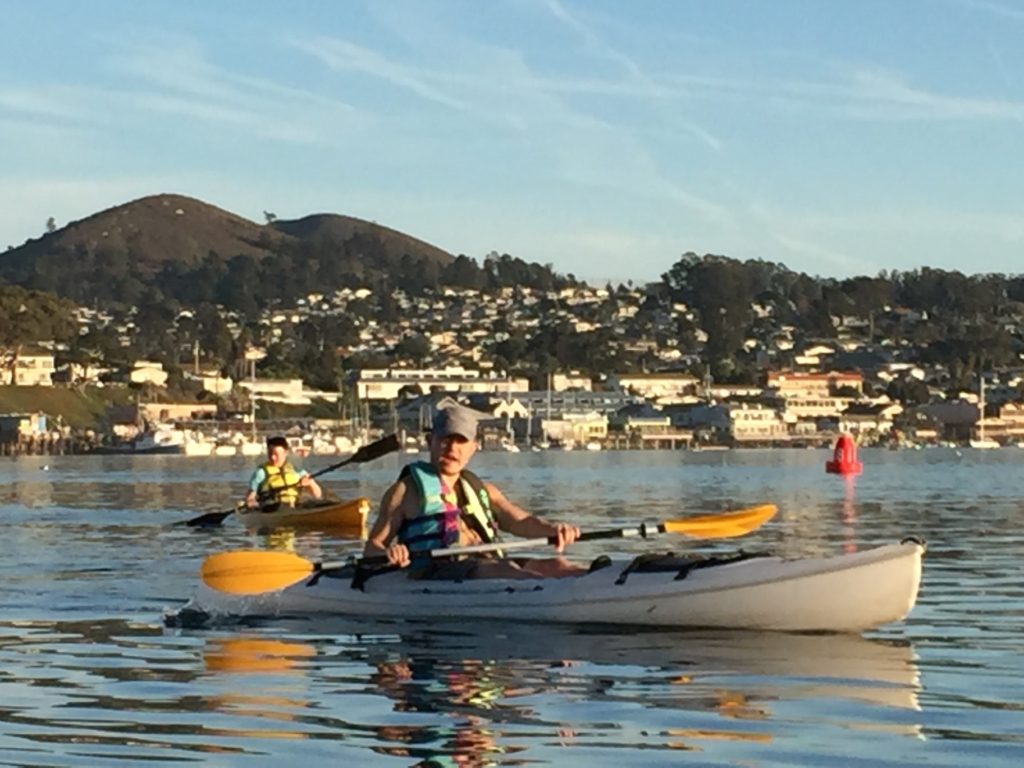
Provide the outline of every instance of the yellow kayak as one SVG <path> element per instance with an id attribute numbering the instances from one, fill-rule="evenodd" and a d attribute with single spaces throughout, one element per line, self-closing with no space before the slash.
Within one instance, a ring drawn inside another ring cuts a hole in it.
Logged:
<path id="1" fill-rule="evenodd" d="M 355 539 L 361 536 L 366 524 L 366 519 L 372 503 L 366 497 L 360 497 L 353 500 L 325 499 L 304 501 L 293 507 L 282 505 L 269 510 L 259 509 L 240 509 L 237 514 L 242 523 L 249 529 L 264 531 L 282 528 L 313 529 L 350 532 Z"/>

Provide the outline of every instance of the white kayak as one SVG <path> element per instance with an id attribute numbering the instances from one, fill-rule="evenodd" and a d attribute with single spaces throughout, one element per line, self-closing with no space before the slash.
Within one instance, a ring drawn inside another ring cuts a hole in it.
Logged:
<path id="1" fill-rule="evenodd" d="M 792 631 L 858 632 L 902 619 L 912 610 L 918 594 L 925 544 L 914 537 L 898 543 L 836 556 L 793 559 L 762 555 L 688 560 L 659 558 L 615 559 L 605 566 L 578 577 L 523 580 L 483 579 L 461 581 L 411 580 L 402 571 L 373 576 L 354 588 L 351 569 L 330 569 L 278 591 L 240 598 L 246 613 L 444 620 L 495 619 L 525 621 Z M 231 608 L 224 604 L 226 596 L 208 588 L 198 601 L 214 611 L 238 610 L 240 597 L 231 597 Z"/>

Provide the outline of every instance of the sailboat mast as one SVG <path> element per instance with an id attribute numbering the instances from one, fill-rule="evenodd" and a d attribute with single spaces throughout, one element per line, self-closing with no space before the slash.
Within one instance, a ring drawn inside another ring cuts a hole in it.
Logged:
<path id="1" fill-rule="evenodd" d="M 548 377 L 546 412 L 546 417 L 549 422 L 551 419 L 552 393 L 552 374 L 549 370 Z"/>
<path id="2" fill-rule="evenodd" d="M 983 373 L 979 373 L 979 440 L 984 441 L 985 439 L 985 390 L 984 377 Z"/>

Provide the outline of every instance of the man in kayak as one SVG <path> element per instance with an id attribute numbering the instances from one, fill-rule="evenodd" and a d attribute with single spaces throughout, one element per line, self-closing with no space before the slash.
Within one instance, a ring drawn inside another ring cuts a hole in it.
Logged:
<path id="1" fill-rule="evenodd" d="M 580 536 L 579 527 L 564 523 L 552 523 L 530 514 L 512 502 L 493 484 L 483 482 L 466 468 L 477 449 L 478 414 L 453 402 L 437 411 L 428 440 L 430 462 L 415 462 L 405 467 L 398 479 L 384 494 L 379 514 L 365 546 L 366 556 L 386 555 L 390 564 L 409 568 L 413 578 L 444 579 L 495 578 L 536 578 L 578 575 L 587 571 L 561 557 L 544 559 L 484 557 L 456 560 L 429 559 L 428 550 L 496 542 L 499 530 L 523 537 L 554 537 L 559 553 Z"/>
<path id="2" fill-rule="evenodd" d="M 284 504 L 290 506 L 295 506 L 301 490 L 310 493 L 315 499 L 321 499 L 322 489 L 306 470 L 296 470 L 288 460 L 289 447 L 286 438 L 282 436 L 275 436 L 267 439 L 267 461 L 256 469 L 250 478 L 249 489 L 245 501 L 247 507 L 254 508 L 271 504 Z"/>

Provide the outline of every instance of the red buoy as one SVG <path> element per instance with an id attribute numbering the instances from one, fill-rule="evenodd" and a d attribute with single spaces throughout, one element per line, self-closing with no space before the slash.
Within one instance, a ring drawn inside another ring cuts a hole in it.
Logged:
<path id="1" fill-rule="evenodd" d="M 863 465 L 856 457 L 856 445 L 851 435 L 843 434 L 838 438 L 835 446 L 833 459 L 826 462 L 825 468 L 827 473 L 846 475 L 856 475 L 862 473 Z"/>

